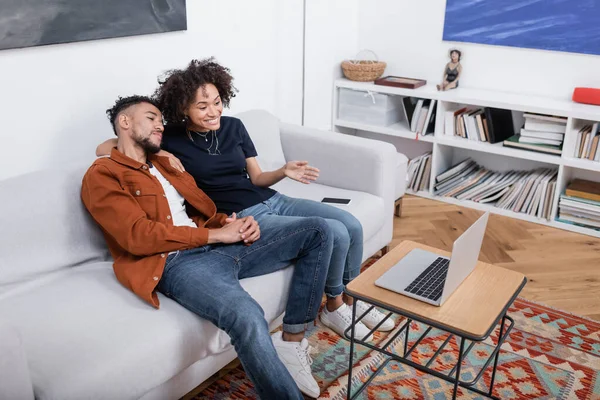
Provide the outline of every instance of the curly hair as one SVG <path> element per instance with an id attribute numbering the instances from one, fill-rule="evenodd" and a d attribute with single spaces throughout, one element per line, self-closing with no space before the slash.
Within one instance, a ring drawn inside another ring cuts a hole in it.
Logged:
<path id="1" fill-rule="evenodd" d="M 112 108 L 106 110 L 107 116 L 112 126 L 115 135 L 117 135 L 116 124 L 115 124 L 117 116 L 124 110 L 131 106 L 136 105 L 142 103 L 148 103 L 160 109 L 158 102 L 150 97 L 137 95 L 133 95 L 128 97 L 118 97 L 118 98 Z"/>
<path id="2" fill-rule="evenodd" d="M 200 60 L 195 59 L 190 62 L 186 69 L 176 69 L 168 71 L 163 78 L 158 80 L 160 86 L 157 89 L 154 94 L 161 106 L 164 118 L 167 123 L 182 123 L 185 119 L 184 111 L 195 99 L 197 90 L 207 84 L 213 84 L 217 89 L 220 95 L 222 103 L 225 107 L 229 106 L 230 100 L 234 97 L 237 90 L 232 84 L 233 78 L 230 73 L 229 68 L 224 67 L 214 61 L 214 56 L 206 59 Z"/>

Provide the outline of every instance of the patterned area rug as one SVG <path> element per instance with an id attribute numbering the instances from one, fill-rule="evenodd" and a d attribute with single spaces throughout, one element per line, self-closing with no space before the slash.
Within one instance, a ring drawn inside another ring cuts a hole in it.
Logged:
<path id="1" fill-rule="evenodd" d="M 579 399 L 600 400 L 600 323 L 541 305 L 522 299 L 516 299 L 508 313 L 515 321 L 515 325 L 500 354 L 494 389 L 494 394 L 502 399 Z M 313 349 L 313 372 L 321 389 L 321 399 L 345 400 L 347 391 L 349 342 L 342 339 L 327 328 L 319 324 L 308 331 L 308 339 Z M 424 399 L 439 400 L 451 398 L 452 386 L 447 382 L 398 363 L 391 362 L 385 368 L 361 395 L 359 399 Z M 258 399 L 251 384 L 240 366 L 214 383 L 193 399 Z M 355 346 L 355 367 L 353 371 L 353 392 L 385 361 L 384 357 L 362 346 Z M 461 376 L 463 380 L 472 380 L 478 373 L 491 352 L 499 334 L 498 329 L 488 340 L 473 347 L 462 367 Z M 433 329 L 412 354 L 413 361 L 425 364 L 447 337 L 443 332 Z M 455 364 L 458 350 L 456 342 L 453 338 L 431 366 L 440 371 L 450 371 Z M 409 343 L 413 343 L 425 329 L 422 325 L 413 322 L 409 335 Z M 489 367 L 476 387 L 486 391 L 492 374 Z M 391 344 L 395 352 L 402 353 L 405 339 L 402 334 Z M 482 399 L 483 397 L 461 388 L 458 399 Z M 380 343 L 393 336 L 393 331 L 388 333 L 377 332 L 373 341 Z"/>

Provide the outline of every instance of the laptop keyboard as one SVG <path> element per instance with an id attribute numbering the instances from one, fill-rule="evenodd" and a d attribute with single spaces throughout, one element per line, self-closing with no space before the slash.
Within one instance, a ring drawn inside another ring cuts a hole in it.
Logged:
<path id="1" fill-rule="evenodd" d="M 428 267 L 410 284 L 405 289 L 405 291 L 431 300 L 436 302 L 441 297 L 448 270 L 449 260 L 445 258 L 439 257 Z"/>

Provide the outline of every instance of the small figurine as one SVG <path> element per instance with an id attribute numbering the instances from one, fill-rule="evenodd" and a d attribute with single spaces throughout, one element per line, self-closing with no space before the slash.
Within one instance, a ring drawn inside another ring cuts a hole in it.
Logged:
<path id="1" fill-rule="evenodd" d="M 462 52 L 456 49 L 450 50 L 450 55 L 451 61 L 447 64 L 444 73 L 444 77 L 442 85 L 436 85 L 437 89 L 443 91 L 449 90 L 458 87 L 459 79 L 462 71 L 462 67 L 460 63 Z"/>

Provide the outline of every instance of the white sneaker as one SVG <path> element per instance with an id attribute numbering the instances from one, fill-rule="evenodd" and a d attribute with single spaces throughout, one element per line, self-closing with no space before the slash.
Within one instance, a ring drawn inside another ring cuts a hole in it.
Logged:
<path id="1" fill-rule="evenodd" d="M 320 389 L 316 381 L 312 375 L 311 367 L 312 363 L 312 359 L 309 353 L 311 348 L 305 338 L 300 342 L 287 342 L 282 339 L 282 332 L 278 331 L 271 336 L 275 348 L 279 357 L 294 380 L 302 393 L 314 398 L 318 398 L 320 394 Z"/>
<path id="2" fill-rule="evenodd" d="M 367 328 L 372 329 L 384 319 L 386 315 L 381 312 L 374 307 L 367 315 L 360 320 Z M 385 332 L 393 330 L 395 326 L 393 320 L 389 318 L 376 330 Z M 357 316 L 364 314 L 371 306 L 361 301 L 357 301 Z"/>
<path id="3" fill-rule="evenodd" d="M 339 335 L 348 339 L 350 338 L 350 331 L 346 337 L 344 334 L 345 330 L 350 327 L 352 319 L 352 310 L 344 303 L 337 309 L 331 312 L 327 311 L 327 307 L 324 307 L 320 317 L 321 322 Z M 356 333 L 354 337 L 363 340 L 368 341 L 372 339 L 372 334 L 367 338 L 365 338 L 369 332 L 369 330 L 361 321 L 356 324 L 354 329 Z"/>

